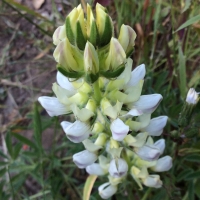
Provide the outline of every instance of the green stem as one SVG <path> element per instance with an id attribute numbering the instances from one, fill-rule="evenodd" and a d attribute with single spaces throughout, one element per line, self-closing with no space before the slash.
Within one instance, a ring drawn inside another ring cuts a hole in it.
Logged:
<path id="1" fill-rule="evenodd" d="M 94 94 L 94 98 L 96 101 L 98 106 L 100 104 L 101 98 L 102 98 L 101 93 L 99 86 L 99 81 L 98 80 L 93 83 Z"/>

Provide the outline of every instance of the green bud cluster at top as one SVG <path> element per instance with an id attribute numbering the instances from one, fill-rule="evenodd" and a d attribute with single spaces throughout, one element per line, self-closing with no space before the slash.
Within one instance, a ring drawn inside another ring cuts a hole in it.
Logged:
<path id="1" fill-rule="evenodd" d="M 85 18 L 81 5 L 73 9 L 67 17 L 64 25 L 57 28 L 53 36 L 53 41 L 56 46 L 54 53 L 54 57 L 57 63 L 57 83 L 53 83 L 53 90 L 56 97 L 51 97 L 43 96 L 38 99 L 41 104 L 46 110 L 50 116 L 57 116 L 65 114 L 73 113 L 76 119 L 73 123 L 66 121 L 60 123 L 69 140 L 75 143 L 83 143 L 85 150 L 73 155 L 73 161 L 80 168 L 85 168 L 88 173 L 100 176 L 107 175 L 108 181 L 99 187 L 99 193 L 104 200 L 116 193 L 119 185 L 122 184 L 127 176 L 131 175 L 141 189 L 144 185 L 150 187 L 159 188 L 163 186 L 159 176 L 153 172 L 159 172 L 168 171 L 172 166 L 172 160 L 170 156 L 166 156 L 159 158 L 163 153 L 165 148 L 165 139 L 160 139 L 155 142 L 153 140 L 153 136 L 160 136 L 167 121 L 167 116 L 162 116 L 151 119 L 151 115 L 158 106 L 163 97 L 159 94 L 145 95 L 141 95 L 142 88 L 145 74 L 145 65 L 143 64 L 137 67 L 132 71 L 132 60 L 130 56 L 133 51 L 136 37 L 136 33 L 130 26 L 122 25 L 118 39 L 114 38 L 112 21 L 105 8 L 98 4 L 96 6 L 96 19 L 94 16 L 89 5 L 87 5 L 87 17 Z"/>
<path id="2" fill-rule="evenodd" d="M 128 26 L 122 25 L 119 36 L 118 40 L 113 37 L 113 26 L 112 21 L 109 15 L 107 14 L 106 9 L 99 4 L 96 4 L 96 20 L 94 17 L 91 7 L 87 4 L 87 19 L 84 18 L 84 13 L 80 5 L 72 10 L 66 19 L 66 23 L 58 28 L 53 35 L 54 43 L 58 47 L 55 49 L 54 56 L 58 63 L 57 68 L 62 74 L 70 78 L 79 78 L 84 77 L 88 83 L 92 83 L 96 81 L 99 76 L 109 78 L 116 78 L 121 74 L 125 67 L 126 59 L 133 51 L 134 43 L 136 36 L 135 32 Z M 62 48 L 62 53 L 60 52 Z"/>

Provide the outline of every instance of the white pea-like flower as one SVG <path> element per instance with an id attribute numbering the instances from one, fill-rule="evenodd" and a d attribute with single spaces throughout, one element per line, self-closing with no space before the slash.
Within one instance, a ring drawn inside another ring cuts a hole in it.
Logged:
<path id="1" fill-rule="evenodd" d="M 94 163 L 97 159 L 97 155 L 94 153 L 87 151 L 89 150 L 86 150 L 82 151 L 73 155 L 73 161 L 78 167 L 79 168 L 85 168 L 90 165 Z"/>
<path id="2" fill-rule="evenodd" d="M 163 154 L 165 147 L 165 140 L 163 139 L 161 139 L 157 141 L 154 143 L 154 146 L 158 148 L 160 152 L 160 155 Z"/>
<path id="3" fill-rule="evenodd" d="M 170 170 L 172 166 L 172 158 L 169 156 L 165 156 L 157 160 L 156 165 L 150 168 L 154 171 L 157 172 L 162 172 Z"/>
<path id="4" fill-rule="evenodd" d="M 188 104 L 193 104 L 193 105 L 197 104 L 198 100 L 199 100 L 198 95 L 198 94 L 195 90 L 194 88 L 190 88 L 187 94 L 186 101 Z"/>
<path id="5" fill-rule="evenodd" d="M 124 123 L 121 119 L 118 118 L 112 122 L 110 127 L 112 134 L 113 139 L 118 141 L 122 141 L 125 138 L 129 131 L 129 126 L 128 126 L 125 124 Z"/>
<path id="6" fill-rule="evenodd" d="M 129 105 L 129 106 L 131 110 L 126 114 L 128 115 L 135 116 L 139 116 L 143 114 L 149 114 L 153 113 L 158 106 L 163 97 L 159 94 L 153 94 L 151 95 L 144 95 L 140 96 L 139 100 Z"/>
<path id="7" fill-rule="evenodd" d="M 110 175 L 115 178 L 119 178 L 124 176 L 126 175 L 128 170 L 128 166 L 125 160 L 121 158 L 115 158 L 117 159 L 113 159 L 110 163 L 109 170 Z"/>
<path id="8" fill-rule="evenodd" d="M 51 117 L 56 116 L 57 116 L 70 113 L 71 111 L 70 107 L 59 102 L 58 98 L 54 97 L 42 96 L 38 98 L 38 100 L 42 106 L 43 107 L 44 107 L 47 112 Z"/>
<path id="9" fill-rule="evenodd" d="M 149 135 L 154 136 L 160 136 L 162 134 L 163 130 L 163 129 L 166 125 L 168 117 L 166 116 L 161 116 L 159 117 L 158 117 L 151 119 L 149 125 L 142 129 L 142 131 L 144 131 L 148 132 Z"/>
<path id="10" fill-rule="evenodd" d="M 133 86 L 137 85 L 140 80 L 143 80 L 146 73 L 145 66 L 146 65 L 142 64 L 140 65 L 134 69 L 131 73 L 131 76 L 129 81 L 126 86 L 127 87 Z"/>
<path id="11" fill-rule="evenodd" d="M 108 182 L 106 183 L 105 183 L 100 186 L 99 185 L 98 192 L 99 190 L 99 195 L 100 195 L 102 199 L 107 199 L 114 195 L 117 191 L 117 186 L 113 185 L 112 185 Z"/>
<path id="12" fill-rule="evenodd" d="M 86 170 L 88 174 L 96 175 L 99 176 L 107 174 L 106 173 L 106 171 L 102 168 L 100 164 L 96 163 L 94 163 L 86 167 Z"/>
<path id="13" fill-rule="evenodd" d="M 139 148 L 135 148 L 135 151 L 138 156 L 142 159 L 148 161 L 153 161 L 158 159 L 160 155 L 161 155 L 160 150 L 159 148 L 153 145 L 144 145 L 144 146 Z"/>
<path id="14" fill-rule="evenodd" d="M 72 123 L 65 121 L 62 122 L 61 125 L 69 140 L 75 143 L 79 143 L 88 138 L 90 133 L 91 133 L 90 126 L 89 126 L 85 123 L 77 120 L 73 123 Z"/>

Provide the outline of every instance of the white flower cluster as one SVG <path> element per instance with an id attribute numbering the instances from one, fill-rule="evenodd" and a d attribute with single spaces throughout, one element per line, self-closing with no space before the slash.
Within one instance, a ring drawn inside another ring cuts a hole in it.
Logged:
<path id="1" fill-rule="evenodd" d="M 57 116 L 65 114 L 73 113 L 76 119 L 73 123 L 64 120 L 61 125 L 69 140 L 75 143 L 83 143 L 85 150 L 73 155 L 73 162 L 80 168 L 85 168 L 88 173 L 100 176 L 107 175 L 109 181 L 99 187 L 99 193 L 103 199 L 107 199 L 117 192 L 118 184 L 122 183 L 128 174 L 130 174 L 142 190 L 142 184 L 149 187 L 159 188 L 163 185 L 158 174 L 151 173 L 168 171 L 172 166 L 172 158 L 168 156 L 160 157 L 163 153 L 165 148 L 165 139 L 160 139 L 154 142 L 152 137 L 161 135 L 167 122 L 167 116 L 162 116 L 151 119 L 151 115 L 158 106 L 163 97 L 159 94 L 145 95 L 141 95 L 142 88 L 146 71 L 144 63 L 137 67 L 132 71 L 132 59 L 128 58 L 128 54 L 133 51 L 136 35 L 134 31 L 128 26 L 123 25 L 118 39 L 111 37 L 105 47 L 101 47 L 102 50 L 98 50 L 89 42 L 84 43 L 85 46 L 75 46 L 81 43 L 76 32 L 72 27 L 76 40 L 76 44 L 72 43 L 74 38 L 68 39 L 65 33 L 66 25 L 58 28 L 53 35 L 54 42 L 57 46 L 54 52 L 55 60 L 62 66 L 58 68 L 57 77 L 57 83 L 53 83 L 53 90 L 56 97 L 49 97 L 43 96 L 38 99 L 41 104 L 46 110 L 50 116 Z M 83 17 L 83 12 L 80 6 L 77 9 L 73 10 L 67 19 L 70 22 L 84 23 Z M 97 20 L 99 23 L 110 19 L 102 6 L 97 4 L 97 16 L 105 15 L 105 19 Z M 100 35 L 102 29 L 106 34 L 105 26 L 97 26 Z M 81 70 L 80 77 L 73 77 L 76 71 L 78 74 Z M 93 17 L 87 26 L 91 28 L 90 23 L 94 24 Z M 91 18 L 91 11 L 88 5 L 88 12 Z M 67 28 L 67 33 L 71 36 Z M 65 74 L 69 74 L 68 78 Z"/>
<path id="2" fill-rule="evenodd" d="M 160 139 L 153 143 L 152 136 L 160 136 L 167 121 L 167 116 L 162 116 L 150 119 L 152 113 L 157 107 L 162 99 L 161 94 L 141 95 L 142 86 L 145 73 L 145 65 L 140 65 L 131 72 L 132 60 L 128 59 L 125 70 L 116 80 L 108 80 L 100 77 L 99 82 L 102 93 L 102 100 L 98 107 L 92 98 L 93 88 L 83 80 L 71 81 L 59 72 L 57 74 L 57 83 L 53 83 L 53 90 L 57 97 L 39 97 L 39 101 L 46 110 L 50 116 L 56 116 L 66 114 L 73 112 L 76 118 L 74 123 L 63 121 L 61 125 L 69 140 L 75 143 L 83 143 L 86 149 L 74 155 L 73 158 L 74 163 L 80 168 L 85 168 L 89 174 L 104 175 L 108 174 L 109 182 L 99 187 L 99 192 L 103 199 L 108 198 L 117 191 L 117 185 L 122 182 L 129 172 L 141 188 L 143 184 L 149 187 L 160 188 L 162 185 L 159 175 L 149 174 L 147 169 L 151 168 L 151 171 L 159 172 L 168 171 L 172 165 L 172 161 L 171 157 L 167 156 L 160 158 L 165 148 L 165 139 Z M 95 118 L 95 123 L 91 126 L 91 118 Z"/>

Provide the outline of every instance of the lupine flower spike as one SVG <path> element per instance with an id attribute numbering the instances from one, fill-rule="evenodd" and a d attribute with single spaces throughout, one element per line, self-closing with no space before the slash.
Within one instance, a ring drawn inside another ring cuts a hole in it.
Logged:
<path id="1" fill-rule="evenodd" d="M 172 158 L 169 156 L 159 157 L 163 154 L 165 147 L 165 139 L 160 139 L 154 142 L 153 137 L 157 137 L 161 135 L 167 122 L 167 116 L 162 116 L 151 119 L 151 115 L 159 105 L 163 97 L 159 94 L 141 95 L 146 70 L 144 64 L 141 64 L 132 71 L 132 60 L 130 57 L 134 50 L 136 35 L 135 31 L 129 26 L 122 24 L 118 39 L 114 37 L 113 25 L 111 17 L 107 13 L 106 8 L 97 3 L 96 6 L 96 15 L 93 14 L 91 7 L 87 5 L 87 15 L 86 19 L 81 5 L 73 9 L 67 17 L 64 25 L 57 28 L 53 36 L 53 42 L 56 46 L 55 50 L 53 55 L 57 63 L 57 83 L 53 83 L 53 90 L 55 97 L 40 96 L 38 100 L 50 116 L 58 116 L 73 113 L 75 117 L 75 122 L 62 121 L 61 125 L 67 137 L 71 142 L 78 143 L 83 143 L 85 150 L 77 153 L 73 156 L 74 163 L 80 168 L 85 168 L 88 173 L 108 177 L 108 181 L 99 186 L 99 194 L 103 199 L 107 199 L 116 193 L 119 186 L 130 174 L 142 190 L 143 186 L 158 188 L 162 187 L 162 182 L 159 175 L 154 173 L 168 171 L 172 166 Z M 197 94 L 192 90 L 188 95 L 186 100 L 188 104 L 194 104 L 198 101 Z"/>

